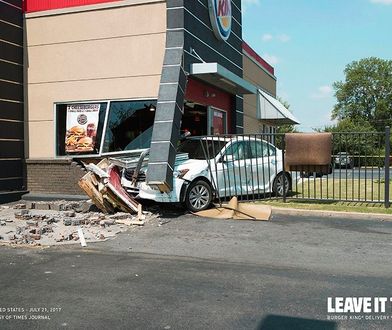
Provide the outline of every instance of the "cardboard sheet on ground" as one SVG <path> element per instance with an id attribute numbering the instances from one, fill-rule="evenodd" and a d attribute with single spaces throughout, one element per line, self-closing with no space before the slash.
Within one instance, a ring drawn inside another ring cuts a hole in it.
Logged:
<path id="1" fill-rule="evenodd" d="M 237 197 L 233 197 L 228 204 L 224 204 L 220 207 L 194 213 L 198 216 L 211 218 L 218 219 L 229 219 L 242 220 L 265 221 L 269 221 L 272 211 L 270 206 L 258 204 L 250 203 L 239 203 Z"/>

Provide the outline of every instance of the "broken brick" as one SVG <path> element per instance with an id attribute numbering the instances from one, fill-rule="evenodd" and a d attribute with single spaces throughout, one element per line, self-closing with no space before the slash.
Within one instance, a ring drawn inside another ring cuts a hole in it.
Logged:
<path id="1" fill-rule="evenodd" d="M 56 211 L 64 211 L 65 209 L 64 204 L 60 204 L 54 203 L 50 205 L 50 209 Z"/>
<path id="2" fill-rule="evenodd" d="M 16 204 L 12 207 L 15 209 L 26 209 L 26 204 Z"/>
<path id="3" fill-rule="evenodd" d="M 72 224 L 72 220 L 70 219 L 64 219 L 63 222 L 64 225 L 67 226 L 71 226 Z"/>
<path id="4" fill-rule="evenodd" d="M 72 211 L 67 211 L 63 214 L 67 217 L 75 217 L 75 215 L 76 215 L 74 210 L 70 210 Z"/>
<path id="5" fill-rule="evenodd" d="M 26 205 L 26 209 L 35 209 L 35 204 L 37 203 L 33 202 L 27 202 Z"/>
<path id="6" fill-rule="evenodd" d="M 50 210 L 50 204 L 46 203 L 38 203 L 35 205 L 35 209 L 42 210 Z"/>
<path id="7" fill-rule="evenodd" d="M 32 220 L 27 220 L 26 223 L 27 225 L 32 226 L 38 226 L 38 221 Z"/>
<path id="8" fill-rule="evenodd" d="M 34 240 L 40 240 L 41 239 L 41 235 L 39 234 L 30 234 L 30 237 Z"/>
<path id="9" fill-rule="evenodd" d="M 72 219 L 72 225 L 75 226 L 79 226 L 81 223 L 80 219 Z"/>

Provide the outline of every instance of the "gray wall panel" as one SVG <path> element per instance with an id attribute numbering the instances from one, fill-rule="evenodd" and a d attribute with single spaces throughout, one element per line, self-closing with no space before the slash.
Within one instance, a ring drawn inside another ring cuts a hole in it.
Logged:
<path id="1" fill-rule="evenodd" d="M 0 168 L 2 169 L 0 172 L 0 180 L 1 178 L 14 177 L 22 177 L 23 175 L 23 168 L 20 160 L 0 160 Z"/>
<path id="2" fill-rule="evenodd" d="M 19 103 L 3 101 L 0 100 L 0 119 L 5 119 L 23 121 L 24 117 L 24 113 L 23 104 Z"/>
<path id="3" fill-rule="evenodd" d="M 23 85 L 1 81 L 0 82 L 0 99 L 6 99 L 10 100 L 19 101 L 23 100 Z"/>
<path id="4" fill-rule="evenodd" d="M 0 79 L 5 80 L 17 82 L 23 83 L 23 66 L 1 61 L 1 58 L 0 60 Z"/>
<path id="5" fill-rule="evenodd" d="M 24 99 L 23 80 L 23 31 L 22 27 L 23 17 L 21 0 L 5 0 L 6 2 L 0 1 L 0 40 L 0 61 L 0 170 L 0 191 L 19 190 L 23 190 L 25 185 L 24 170 L 24 122 L 23 103 Z M 14 158 L 17 160 L 5 160 L 10 158 Z"/>
<path id="6" fill-rule="evenodd" d="M 3 2 L 0 2 L 0 20 L 11 23 L 17 25 L 21 27 L 23 21 L 22 10 L 20 9 Z"/>
<path id="7" fill-rule="evenodd" d="M 0 40 L 0 59 L 1 59 L 19 64 L 23 64 L 23 48 Z"/>
<path id="8" fill-rule="evenodd" d="M 23 32 L 22 28 L 13 25 L 0 21 L 0 39 L 11 42 L 18 45 L 22 45 L 23 43 Z"/>
<path id="9" fill-rule="evenodd" d="M 0 120 L 0 139 L 22 139 L 23 137 L 23 132 L 24 128 L 23 126 L 23 122 L 4 121 Z"/>

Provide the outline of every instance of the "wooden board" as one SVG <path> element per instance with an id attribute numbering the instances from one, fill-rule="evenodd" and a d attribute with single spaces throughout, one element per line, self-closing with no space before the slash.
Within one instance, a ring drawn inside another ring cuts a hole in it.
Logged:
<path id="1" fill-rule="evenodd" d="M 105 213 L 109 213 L 109 212 L 105 206 L 105 204 L 102 196 L 97 189 L 93 182 L 97 181 L 95 177 L 95 175 L 90 172 L 84 176 L 80 179 L 78 183 L 81 189 L 83 189 L 93 202 L 99 209 Z"/>

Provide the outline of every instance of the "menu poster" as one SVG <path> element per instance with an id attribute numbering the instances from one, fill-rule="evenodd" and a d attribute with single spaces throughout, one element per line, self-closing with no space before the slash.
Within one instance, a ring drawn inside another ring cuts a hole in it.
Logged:
<path id="1" fill-rule="evenodd" d="M 86 153 L 94 151 L 96 140 L 96 136 L 99 119 L 100 104 L 72 104 L 67 106 L 66 126 L 65 149 L 66 153 Z"/>

